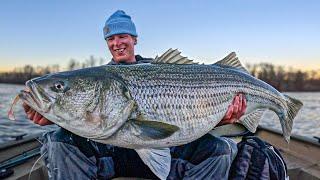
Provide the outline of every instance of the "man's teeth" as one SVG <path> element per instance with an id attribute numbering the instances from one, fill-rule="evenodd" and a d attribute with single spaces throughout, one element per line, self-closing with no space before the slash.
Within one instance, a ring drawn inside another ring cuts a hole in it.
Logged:
<path id="1" fill-rule="evenodd" d="M 124 48 L 120 48 L 122 49 L 117 49 L 114 51 L 119 52 L 123 52 L 124 50 Z"/>

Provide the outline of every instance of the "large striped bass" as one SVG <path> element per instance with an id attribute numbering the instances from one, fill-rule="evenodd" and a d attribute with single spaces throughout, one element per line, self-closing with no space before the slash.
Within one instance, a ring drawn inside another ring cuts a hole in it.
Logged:
<path id="1" fill-rule="evenodd" d="M 156 58 L 151 64 L 125 65 L 108 65 L 46 75 L 26 82 L 27 89 L 20 92 L 19 97 L 27 104 L 49 120 L 78 135 L 103 143 L 122 147 L 135 149 L 142 159 L 159 178 L 165 179 L 169 173 L 171 159 L 168 147 L 185 144 L 199 138 L 214 128 L 222 119 L 235 96 L 239 93 L 243 93 L 247 101 L 247 108 L 245 114 L 240 118 L 239 123 L 244 125 L 250 132 L 255 132 L 263 112 L 268 109 L 274 111 L 279 117 L 285 139 L 289 140 L 294 118 L 302 105 L 300 101 L 279 92 L 268 84 L 250 75 L 240 63 L 234 52 L 230 54 L 222 60 L 212 65 L 197 64 L 180 55 L 179 51 L 170 49 L 161 56 Z"/>

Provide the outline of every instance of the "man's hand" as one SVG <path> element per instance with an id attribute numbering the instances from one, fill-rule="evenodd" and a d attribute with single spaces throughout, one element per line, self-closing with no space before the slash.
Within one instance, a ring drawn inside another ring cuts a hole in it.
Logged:
<path id="1" fill-rule="evenodd" d="M 245 113 L 246 107 L 246 100 L 244 95 L 242 94 L 238 94 L 234 99 L 231 105 L 229 105 L 228 109 L 225 116 L 224 117 L 218 124 L 217 126 L 219 126 L 227 124 L 232 124 L 238 121 L 241 116 Z"/>
<path id="2" fill-rule="evenodd" d="M 45 118 L 40 114 L 33 109 L 29 106 L 27 104 L 23 103 L 23 107 L 26 113 L 28 118 L 33 121 L 33 122 L 42 126 L 53 124 L 53 123 Z"/>

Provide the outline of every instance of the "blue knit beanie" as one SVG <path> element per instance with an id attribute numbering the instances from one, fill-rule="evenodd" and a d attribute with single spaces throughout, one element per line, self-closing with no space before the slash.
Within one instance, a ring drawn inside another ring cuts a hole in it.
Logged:
<path id="1" fill-rule="evenodd" d="M 136 29 L 134 24 L 131 19 L 131 17 L 121 10 L 118 10 L 110 16 L 107 20 L 103 29 L 104 37 L 106 39 L 111 36 L 113 35 L 120 34 L 129 34 L 133 36 L 137 36 Z"/>

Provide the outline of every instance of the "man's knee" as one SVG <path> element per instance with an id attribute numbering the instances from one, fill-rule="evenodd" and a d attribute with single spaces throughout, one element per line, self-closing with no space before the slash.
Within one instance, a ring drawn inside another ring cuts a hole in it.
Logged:
<path id="1" fill-rule="evenodd" d="M 193 158 L 194 163 L 197 164 L 209 158 L 213 158 L 217 157 L 221 158 L 222 157 L 229 157 L 233 160 L 235 158 L 237 151 L 237 143 L 232 140 L 228 138 L 212 136 L 208 134 L 199 139 L 199 143 L 194 153 L 196 158 Z"/>
<path id="2" fill-rule="evenodd" d="M 49 175 L 55 178 L 52 179 L 86 179 L 102 177 L 107 178 L 105 177 L 111 178 L 114 174 L 113 161 L 111 157 L 100 158 L 100 155 L 96 152 L 97 145 L 93 142 L 70 133 L 68 131 L 61 129 L 53 132 L 49 132 L 44 135 L 42 139 L 43 145 L 41 148 L 41 153 L 48 170 Z M 99 158 L 95 157 L 99 155 Z"/>
<path id="3" fill-rule="evenodd" d="M 227 138 L 219 137 L 215 137 L 209 134 L 207 134 L 202 137 L 188 144 L 171 148 L 172 157 L 174 158 L 187 160 L 193 164 L 198 164 L 209 158 L 214 157 L 231 156 L 232 160 L 233 159 L 237 152 L 237 147 L 236 143 L 232 140 Z"/>
<path id="4" fill-rule="evenodd" d="M 233 140 L 229 138 L 223 137 L 217 137 L 209 135 L 208 136 L 205 141 L 201 142 L 200 146 L 204 146 L 201 148 L 206 148 L 212 152 L 212 156 L 228 155 L 232 155 L 237 153 L 237 143 Z"/>
<path id="5" fill-rule="evenodd" d="M 89 158 L 94 156 L 97 154 L 96 149 L 98 148 L 95 148 L 97 143 L 95 143 L 87 139 L 74 134 L 64 129 L 60 128 L 58 130 L 45 133 L 41 140 L 43 143 L 43 148 L 46 148 L 46 150 L 53 151 L 62 152 L 56 155 L 64 154 L 61 149 L 66 149 L 66 150 L 70 149 L 70 151 L 73 151 L 73 149 L 77 149 L 82 152 L 85 156 Z"/>
<path id="6" fill-rule="evenodd" d="M 94 164 L 95 159 L 93 155 L 90 155 L 83 153 L 80 147 L 78 147 L 73 138 L 73 135 L 67 131 L 63 129 L 57 129 L 59 130 L 49 132 L 45 134 L 44 135 L 41 140 L 42 141 L 41 154 L 49 161 L 48 163 L 60 164 L 64 163 L 66 164 L 71 163 L 66 161 L 72 161 L 72 159 L 81 159 L 81 161 L 91 164 Z"/>

